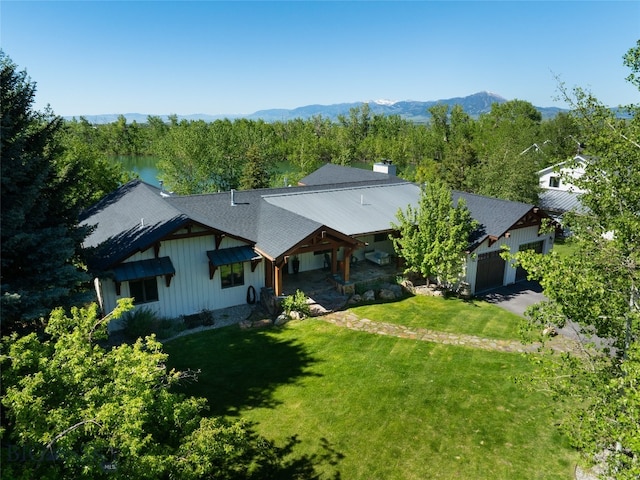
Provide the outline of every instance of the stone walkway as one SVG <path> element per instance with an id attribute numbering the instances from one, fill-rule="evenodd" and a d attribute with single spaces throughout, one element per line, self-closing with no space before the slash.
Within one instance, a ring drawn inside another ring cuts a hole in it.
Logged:
<path id="1" fill-rule="evenodd" d="M 349 310 L 342 310 L 328 311 L 314 306 L 313 318 L 331 323 L 337 326 L 367 333 L 451 345 L 455 345 L 491 351 L 496 351 L 516 353 L 536 352 L 540 345 L 536 343 L 526 345 L 516 340 L 506 340 L 485 338 L 472 335 L 450 333 L 422 328 L 411 328 L 406 326 L 384 322 L 378 322 L 368 319 L 359 317 Z M 184 331 L 171 338 L 162 341 L 167 342 L 179 337 L 211 329 L 237 324 L 242 327 L 244 322 L 248 320 L 254 311 L 253 307 L 246 305 L 216 311 L 214 326 L 196 328 Z M 576 341 L 563 335 L 558 335 L 549 339 L 548 343 L 558 352 L 574 351 L 576 347 Z M 262 328 L 273 325 L 272 319 L 259 317 L 259 319 L 254 318 L 250 324 L 255 328 Z"/>
<path id="2" fill-rule="evenodd" d="M 456 345 L 494 351 L 525 353 L 526 352 L 536 352 L 540 345 L 535 343 L 526 345 L 516 340 L 504 340 L 484 338 L 472 335 L 456 334 L 420 328 L 410 328 L 406 326 L 382 322 L 378 322 L 359 317 L 349 311 L 336 311 L 316 318 L 326 321 L 335 325 L 357 331 L 369 333 L 450 345 Z M 559 335 L 549 340 L 555 351 L 572 351 L 576 346 L 574 341 Z"/>

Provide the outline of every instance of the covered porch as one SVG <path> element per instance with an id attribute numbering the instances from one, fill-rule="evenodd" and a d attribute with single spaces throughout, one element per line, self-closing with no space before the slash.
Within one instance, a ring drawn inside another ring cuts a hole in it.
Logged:
<path id="1" fill-rule="evenodd" d="M 319 269 L 303 271 L 298 273 L 289 273 L 282 276 L 283 282 L 282 296 L 293 295 L 297 290 L 303 291 L 311 300 L 315 304 L 328 311 L 333 311 L 342 307 L 357 288 L 395 280 L 396 276 L 402 274 L 403 269 L 394 261 L 382 266 L 365 260 L 361 260 L 351 264 L 349 282 L 344 282 L 339 273 L 333 275 L 329 269 Z"/>

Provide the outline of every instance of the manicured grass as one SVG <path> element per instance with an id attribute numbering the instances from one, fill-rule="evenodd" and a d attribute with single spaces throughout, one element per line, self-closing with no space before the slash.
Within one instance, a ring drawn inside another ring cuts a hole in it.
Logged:
<path id="1" fill-rule="evenodd" d="M 574 254 L 576 250 L 576 244 L 572 241 L 571 237 L 564 239 L 556 239 L 554 243 L 553 250 L 558 253 L 562 257 L 566 257 L 570 256 Z"/>
<path id="2" fill-rule="evenodd" d="M 407 297 L 400 301 L 390 303 L 359 306 L 351 309 L 359 317 L 377 321 L 404 325 L 414 328 L 422 328 L 453 333 L 461 333 L 496 339 L 515 340 L 519 339 L 518 329 L 523 320 L 514 314 L 481 300 L 464 301 L 457 298 L 444 299 L 440 297 L 420 296 Z"/>
<path id="3" fill-rule="evenodd" d="M 165 344 L 171 366 L 180 369 L 201 369 L 199 381 L 185 386 L 187 394 L 208 397 L 212 415 L 239 415 L 255 423 L 257 432 L 281 444 L 295 434 L 300 443 L 295 447 L 294 455 L 321 453 L 328 447 L 341 456 L 335 467 L 325 463 L 321 469 L 328 475 L 338 471 L 343 479 L 534 479 L 571 478 L 575 457 L 553 425 L 553 406 L 545 396 L 524 392 L 512 379 L 532 367 L 521 355 L 476 350 L 351 331 L 314 319 L 288 323 L 284 328 L 244 331 L 230 327 L 187 336 Z"/>

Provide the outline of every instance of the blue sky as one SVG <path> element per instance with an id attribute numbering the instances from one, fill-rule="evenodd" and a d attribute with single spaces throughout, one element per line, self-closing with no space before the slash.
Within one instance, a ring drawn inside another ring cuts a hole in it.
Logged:
<path id="1" fill-rule="evenodd" d="M 434 100 L 463 96 L 486 90 L 510 99 L 524 99 L 538 106 L 565 106 L 558 99 L 558 77 L 568 87 L 579 86 L 590 90 L 603 102 L 611 106 L 639 102 L 639 91 L 623 79 L 631 72 L 622 64 L 622 55 L 640 39 L 640 1 L 479 1 L 337 2 L 315 1 L 262 2 L 182 1 L 0 1 L 0 45 L 6 54 L 37 83 L 36 110 L 49 104 L 58 115 L 86 115 L 111 113 L 176 114 L 218 114 L 251 113 L 262 109 L 373 100 Z"/>

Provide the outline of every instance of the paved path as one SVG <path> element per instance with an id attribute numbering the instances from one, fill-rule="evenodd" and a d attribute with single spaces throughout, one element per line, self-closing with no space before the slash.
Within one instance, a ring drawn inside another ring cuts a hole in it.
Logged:
<path id="1" fill-rule="evenodd" d="M 538 283 L 533 281 L 525 281 L 498 288 L 479 297 L 489 302 L 518 315 L 523 316 L 526 308 L 533 304 L 538 303 L 548 299 L 542 294 L 542 289 Z"/>
<path id="2" fill-rule="evenodd" d="M 512 352 L 534 352 L 539 348 L 539 344 L 524 344 L 515 340 L 504 340 L 484 338 L 472 335 L 456 334 L 420 328 L 410 328 L 405 326 L 383 322 L 378 322 L 359 317 L 347 310 L 330 313 L 316 318 L 326 321 L 335 325 L 357 331 L 369 333 L 450 345 L 456 345 L 493 351 Z M 557 351 L 571 351 L 575 346 L 574 342 L 562 336 L 558 336 L 549 340 L 553 343 L 553 348 Z"/>

